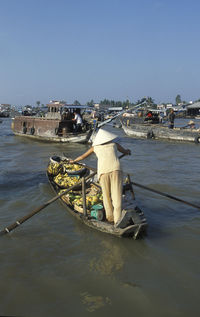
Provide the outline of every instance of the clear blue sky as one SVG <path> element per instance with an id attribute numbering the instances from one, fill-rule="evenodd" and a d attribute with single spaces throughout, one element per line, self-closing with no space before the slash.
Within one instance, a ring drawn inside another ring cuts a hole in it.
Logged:
<path id="1" fill-rule="evenodd" d="M 182 98 L 188 101 L 200 98 L 200 21 L 199 17 L 200 9 L 200 0 L 194 0 L 31 0 L 0 0 L 0 103 L 10 103 L 14 105 L 36 104 L 37 100 L 45 104 L 52 99 L 65 100 L 70 103 L 77 99 L 83 104 L 92 99 L 97 102 L 103 99 L 125 100 L 129 98 L 132 103 L 145 96 L 150 96 L 157 102 L 175 102 L 176 95 L 180 94 Z"/>

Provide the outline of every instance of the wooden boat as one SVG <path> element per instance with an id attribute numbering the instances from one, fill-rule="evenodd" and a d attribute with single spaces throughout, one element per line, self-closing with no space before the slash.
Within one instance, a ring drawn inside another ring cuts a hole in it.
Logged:
<path id="1" fill-rule="evenodd" d="M 144 138 L 151 139 L 151 138 L 163 140 L 181 141 L 188 142 L 195 142 L 196 144 L 200 143 L 200 130 L 178 128 L 170 129 L 166 126 L 158 124 L 154 125 L 155 124 L 134 124 L 127 126 L 123 123 L 122 122 L 122 127 L 126 135 L 131 137 L 138 138 Z"/>
<path id="2" fill-rule="evenodd" d="M 103 206 L 101 188 L 99 184 L 95 182 L 93 177 L 90 178 L 93 169 L 87 167 L 83 164 L 78 165 L 81 170 L 75 171 L 69 171 L 66 167 L 67 161 L 68 161 L 66 157 L 52 157 L 50 160 L 47 170 L 47 176 L 53 190 L 56 194 L 60 194 L 68 188 L 67 184 L 63 180 L 59 181 L 59 179 L 58 169 L 64 178 L 73 178 L 79 176 L 78 183 L 82 176 L 82 183 L 85 184 L 84 179 L 86 180 L 86 187 L 78 185 L 78 188 L 60 197 L 61 201 L 70 213 L 83 223 L 94 229 L 120 237 L 131 237 L 135 239 L 141 237 L 146 233 L 147 223 L 143 213 L 137 205 L 133 197 L 132 187 L 130 182 L 125 184 L 123 188 L 123 208 L 122 212 L 125 216 L 127 220 L 124 226 L 118 228 L 113 224 L 106 221 Z M 73 164 L 73 169 L 74 169 L 77 164 Z M 72 182 L 70 185 L 74 185 Z M 82 198 L 82 204 L 80 203 Z"/>
<path id="3" fill-rule="evenodd" d="M 151 127 L 150 127 L 146 125 L 139 125 L 141 124 L 137 125 L 135 123 L 134 127 L 133 125 L 129 126 L 127 126 L 123 124 L 122 123 L 122 128 L 127 136 L 133 137 L 136 138 L 148 138 L 148 134 L 151 130 Z"/>
<path id="4" fill-rule="evenodd" d="M 63 110 L 67 109 L 70 114 L 78 106 L 74 106 L 74 108 L 58 103 L 49 103 L 48 106 L 48 111 L 45 115 L 45 117 L 27 116 L 23 116 L 21 115 L 13 117 L 11 127 L 15 135 L 25 137 L 42 141 L 46 141 L 66 143 L 85 143 L 89 140 L 93 130 L 91 125 L 85 120 L 80 131 L 75 132 L 73 128 L 73 122 L 71 118 L 67 118 L 64 115 L 65 111 Z"/>

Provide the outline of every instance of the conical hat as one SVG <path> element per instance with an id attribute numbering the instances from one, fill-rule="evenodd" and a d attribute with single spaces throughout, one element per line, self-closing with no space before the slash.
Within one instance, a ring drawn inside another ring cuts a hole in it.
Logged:
<path id="1" fill-rule="evenodd" d="M 100 145 L 108 142 L 113 140 L 117 138 L 118 136 L 101 128 L 97 133 L 93 143 L 93 146 Z"/>
<path id="2" fill-rule="evenodd" d="M 195 122 L 191 120 L 187 123 L 190 125 L 191 124 L 195 124 Z"/>

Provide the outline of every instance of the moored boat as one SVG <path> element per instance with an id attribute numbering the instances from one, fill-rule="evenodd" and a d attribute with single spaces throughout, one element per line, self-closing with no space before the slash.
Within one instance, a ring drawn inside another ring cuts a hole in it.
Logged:
<path id="1" fill-rule="evenodd" d="M 146 138 L 150 139 L 153 138 L 163 140 L 181 141 L 188 142 L 195 142 L 196 144 L 200 143 L 200 130 L 194 129 L 188 129 L 178 128 L 170 129 L 166 126 L 158 124 L 157 125 L 149 124 L 133 124 L 129 126 L 127 126 L 123 123 L 122 122 L 122 127 L 126 135 L 131 137 L 138 138 Z"/>
<path id="2" fill-rule="evenodd" d="M 67 157 L 51 157 L 47 170 L 47 176 L 52 188 L 57 195 L 64 193 L 64 191 L 77 183 L 77 188 L 63 195 L 59 198 L 70 213 L 83 223 L 90 227 L 99 231 L 111 234 L 120 237 L 132 237 L 136 239 L 143 236 L 146 232 L 147 224 L 144 214 L 137 205 L 135 200 L 132 195 L 133 195 L 131 184 L 127 182 L 123 187 L 123 208 L 122 213 L 124 217 L 120 227 L 115 226 L 114 223 L 110 223 L 105 220 L 105 214 L 103 204 L 101 188 L 99 183 L 95 182 L 93 177 L 90 178 L 94 173 L 90 175 L 92 168 L 84 167 L 84 164 L 69 164 Z M 80 181 L 82 178 L 82 184 L 86 184 L 86 187 L 80 185 Z"/>
<path id="3" fill-rule="evenodd" d="M 77 132 L 74 128 L 74 123 L 72 119 L 72 114 L 74 109 L 76 109 L 76 106 L 72 107 L 68 107 L 64 104 L 56 103 L 49 103 L 48 106 L 48 111 L 45 115 L 45 117 L 27 116 L 15 116 L 12 120 L 11 127 L 15 135 L 43 141 L 59 142 L 64 143 L 72 142 L 73 143 L 86 143 L 89 139 L 91 135 L 92 131 L 92 127 L 87 121 L 83 121 L 82 127 Z M 66 110 L 69 115 L 67 118 L 66 114 Z"/>
<path id="4" fill-rule="evenodd" d="M 151 131 L 151 126 L 143 125 L 139 125 L 135 124 L 134 126 L 127 126 L 123 124 L 122 123 L 122 128 L 127 136 L 128 136 L 136 138 L 148 138 L 148 136 L 152 130 Z"/>

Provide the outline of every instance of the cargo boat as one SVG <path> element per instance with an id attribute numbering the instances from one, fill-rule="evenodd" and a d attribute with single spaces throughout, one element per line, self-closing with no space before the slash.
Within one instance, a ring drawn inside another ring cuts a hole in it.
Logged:
<path id="1" fill-rule="evenodd" d="M 74 123 L 72 119 L 73 111 L 81 111 L 80 108 L 77 110 L 78 106 L 68 106 L 59 102 L 58 103 L 54 102 L 47 105 L 48 107 L 48 111 L 44 117 L 30 116 L 25 116 L 19 115 L 12 118 L 11 128 L 15 135 L 29 138 L 42 141 L 46 141 L 66 143 L 70 142 L 75 143 L 86 143 L 89 139 L 91 135 L 93 130 L 91 124 L 84 120 L 80 131 L 74 132 Z M 66 110 L 69 115 L 70 116 L 66 117 Z"/>

